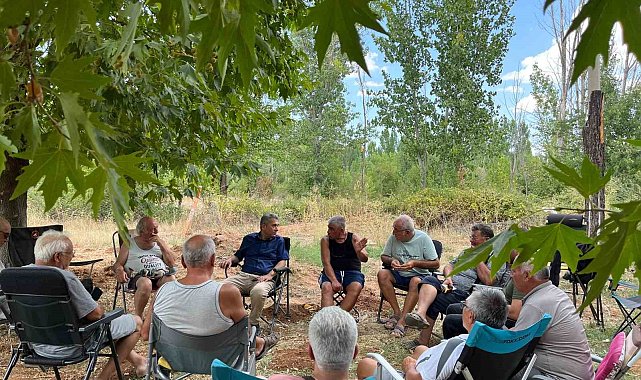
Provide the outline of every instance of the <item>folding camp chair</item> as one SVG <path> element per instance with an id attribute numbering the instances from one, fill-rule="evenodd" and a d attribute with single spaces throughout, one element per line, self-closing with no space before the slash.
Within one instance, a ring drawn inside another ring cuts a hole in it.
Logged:
<path id="1" fill-rule="evenodd" d="M 255 348 L 256 328 L 252 326 L 252 335 L 248 335 L 248 317 L 245 317 L 225 331 L 215 335 L 207 336 L 196 336 L 180 332 L 165 325 L 154 312 L 151 326 L 148 355 L 148 371 L 146 379 L 154 378 L 167 379 L 171 378 L 167 372 L 161 369 L 158 363 L 161 356 L 169 365 L 171 372 L 183 372 L 175 379 L 182 379 L 193 374 L 209 374 L 211 370 L 211 364 L 214 359 L 219 359 L 240 371 L 252 374 L 256 374 Z"/>
<path id="2" fill-rule="evenodd" d="M 216 358 L 211 364 L 211 372 L 212 380 L 255 380 L 260 379 L 252 374 L 245 373 L 231 367 Z"/>
<path id="3" fill-rule="evenodd" d="M 495 329 L 477 321 L 470 332 L 453 371 L 447 380 L 463 379 L 470 380 L 509 380 L 518 374 L 526 380 L 536 359 L 536 355 L 533 352 L 538 341 L 545 331 L 551 319 L 551 315 L 545 314 L 540 321 L 525 329 L 518 331 Z M 375 380 L 386 380 L 390 379 L 399 380 L 404 379 L 380 354 L 366 354 L 378 362 L 378 368 L 374 376 Z M 448 341 L 443 353 L 444 357 L 448 357 L 447 350 L 451 353 L 458 344 L 455 337 Z"/>
<path id="4" fill-rule="evenodd" d="M 9 259 L 11 267 L 19 267 L 35 263 L 34 249 L 37 238 L 41 236 L 45 231 L 50 230 L 63 231 L 63 225 L 48 225 L 50 226 L 28 227 L 14 227 L 12 228 L 8 244 Z M 104 260 L 103 258 L 80 261 L 72 261 L 69 266 L 81 266 L 90 265 L 89 278 L 91 278 L 92 272 L 95 264 Z"/>
<path id="5" fill-rule="evenodd" d="M 128 288 L 128 283 L 120 283 L 116 280 L 112 309 L 116 308 L 119 293 L 122 294 L 122 303 L 124 311 L 127 312 L 127 299 L 126 295 L 129 294 L 133 295 L 135 291 Z M 112 244 L 114 256 L 114 259 L 117 260 L 120 248 L 124 242 L 118 231 L 115 231 L 112 235 Z M 174 274 L 178 271 L 175 267 L 173 268 L 169 268 L 169 274 Z M 133 238 L 135 230 L 129 230 L 130 238 Z M 155 288 L 152 292 L 156 292 Z"/>
<path id="6" fill-rule="evenodd" d="M 290 260 L 287 260 L 286 267 L 275 269 L 274 287 L 268 294 L 268 298 L 272 300 L 273 304 L 273 309 L 269 321 L 264 315 L 260 315 L 262 320 L 269 325 L 268 334 L 272 332 L 279 313 L 280 312 L 284 313 L 286 319 L 290 319 L 290 292 L 289 285 L 291 270 L 289 269 L 290 265 Z M 291 241 L 289 237 L 283 237 L 284 241 L 285 250 L 291 253 Z M 283 295 L 285 291 L 285 309 L 283 310 L 281 303 Z M 245 309 L 249 309 L 251 305 L 248 304 L 244 298 L 243 300 Z M 225 277 L 228 277 L 227 269 L 225 269 Z M 245 297 L 249 297 L 249 294 L 241 294 Z"/>
<path id="7" fill-rule="evenodd" d="M 629 327 L 636 325 L 636 321 L 641 314 L 641 296 L 637 295 L 629 297 L 625 297 L 617 292 L 621 288 L 625 288 L 631 291 L 634 291 L 634 294 L 638 294 L 638 286 L 629 282 L 620 280 L 615 285 L 611 279 L 609 287 L 611 292 L 611 296 L 615 301 L 619 308 L 623 316 L 623 320 L 615 331 L 614 336 L 620 332 L 624 331 Z"/>
<path id="8" fill-rule="evenodd" d="M 114 342 L 111 336 L 110 325 L 112 320 L 123 314 L 122 309 L 111 311 L 97 321 L 82 325 L 77 316 L 64 276 L 59 269 L 48 267 L 5 268 L 0 274 L 0 285 L 5 294 L 10 311 L 10 328 L 16 333 L 20 340 L 17 346 L 12 349 L 12 354 L 4 380 L 8 379 L 19 358 L 24 364 L 46 367 L 53 367 L 56 378 L 60 380 L 59 367 L 78 363 L 89 360 L 84 376 L 85 380 L 89 379 L 94 369 L 99 356 L 108 356 L 114 360 L 119 380 L 123 379 Z M 58 346 L 73 346 L 78 348 L 73 356 L 56 359 L 41 356 L 31 348 L 31 344 L 44 344 Z M 111 348 L 109 353 L 100 353 L 105 348 Z"/>
<path id="9" fill-rule="evenodd" d="M 395 293 L 396 296 L 406 297 L 408 291 L 408 287 L 395 284 L 394 283 Z M 377 323 L 383 323 L 381 318 L 383 306 L 385 299 L 381 291 L 380 296 L 380 300 L 378 309 L 377 314 Z M 442 243 L 438 240 L 433 240 L 438 259 L 440 259 L 442 254 L 443 248 Z M 383 266 L 383 269 L 390 269 L 389 267 Z"/>
<path id="10" fill-rule="evenodd" d="M 640 332 L 636 326 L 636 332 L 634 328 L 627 337 L 623 332 L 618 333 L 612 341 L 607 354 L 602 358 L 592 354 L 592 361 L 600 363 L 595 372 L 595 380 L 603 380 L 607 378 L 615 380 L 621 379 L 636 362 L 641 356 L 641 350 L 639 345 Z"/>

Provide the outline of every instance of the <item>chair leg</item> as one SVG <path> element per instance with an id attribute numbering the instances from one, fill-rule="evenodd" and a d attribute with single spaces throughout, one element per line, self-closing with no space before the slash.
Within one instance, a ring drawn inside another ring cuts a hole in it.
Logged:
<path id="1" fill-rule="evenodd" d="M 120 284 L 117 283 L 116 286 L 114 298 L 112 308 L 113 311 L 116 307 L 117 301 L 120 288 Z"/>
<path id="2" fill-rule="evenodd" d="M 57 380 L 61 380 L 61 378 L 58 367 L 54 366 L 53 368 L 55 376 Z M 87 375 L 86 377 L 85 375 L 85 379 L 88 379 Z"/>
<path id="3" fill-rule="evenodd" d="M 12 351 L 12 355 L 6 372 L 3 378 L 3 380 L 8 380 L 11 372 L 17 363 L 20 354 L 20 350 L 18 349 L 13 349 Z"/>
<path id="4" fill-rule="evenodd" d="M 96 353 L 89 358 L 89 360 L 85 374 L 86 375 L 82 378 L 85 380 L 89 380 L 95 368 L 95 367 L 97 360 L 97 353 Z M 54 367 L 54 370 L 57 371 L 57 367 Z"/>
<path id="5" fill-rule="evenodd" d="M 377 313 L 377 321 L 378 323 L 382 323 L 382 319 L 381 318 L 382 311 L 384 299 L 384 298 L 381 292 L 379 305 Z"/>
<path id="6" fill-rule="evenodd" d="M 289 288 L 290 272 L 286 273 L 286 315 L 285 315 L 288 320 L 291 318 L 290 309 L 290 288 Z"/>

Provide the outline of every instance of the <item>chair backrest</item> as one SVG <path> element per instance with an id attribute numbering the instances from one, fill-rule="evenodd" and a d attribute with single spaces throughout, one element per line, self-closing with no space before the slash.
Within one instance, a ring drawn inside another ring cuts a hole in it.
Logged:
<path id="1" fill-rule="evenodd" d="M 458 360 L 456 367 L 449 380 L 464 378 L 462 371 L 466 367 L 475 380 L 495 380 L 508 379 L 515 375 L 528 361 L 539 339 L 545 331 L 551 319 L 551 315 L 545 314 L 541 320 L 526 329 L 516 331 L 495 329 L 479 322 L 475 323 L 466 341 L 465 346 Z"/>
<path id="2" fill-rule="evenodd" d="M 240 371 L 229 366 L 223 362 L 215 358 L 211 364 L 211 372 L 212 380 L 254 380 L 258 379 L 258 378 L 250 374 Z"/>
<path id="3" fill-rule="evenodd" d="M 443 246 L 441 242 L 441 241 L 433 239 L 432 240 L 433 244 L 434 244 L 437 256 L 440 260 L 443 250 Z"/>
<path id="4" fill-rule="evenodd" d="M 124 241 L 124 240 L 120 234 L 119 231 L 115 231 L 112 235 L 112 242 L 113 252 L 116 259 L 118 256 L 119 250 L 122 245 L 123 245 Z M 129 232 L 129 236 L 132 237 L 136 236 L 136 230 L 134 229 L 130 229 Z"/>
<path id="5" fill-rule="evenodd" d="M 63 231 L 63 225 L 48 225 L 50 226 L 30 227 L 12 227 L 8 244 L 9 260 L 12 267 L 18 267 L 35 263 L 34 250 L 35 242 L 39 236 L 46 231 L 51 229 L 59 231 Z"/>
<path id="6" fill-rule="evenodd" d="M 249 349 L 248 317 L 243 318 L 228 329 L 218 334 L 209 336 L 197 336 L 183 333 L 167 326 L 159 319 L 157 315 L 153 313 L 152 326 L 149 343 L 151 349 L 155 349 L 159 356 L 164 357 L 175 371 L 202 374 L 210 374 L 212 359 L 218 359 L 232 366 L 247 365 Z"/>
<path id="7" fill-rule="evenodd" d="M 54 345 L 82 345 L 84 340 L 78 330 L 80 323 L 71 301 L 66 281 L 62 273 L 55 268 L 43 267 L 22 267 L 18 268 L 7 268 L 0 272 L 0 285 L 6 297 L 10 312 L 9 319 L 21 341 Z"/>

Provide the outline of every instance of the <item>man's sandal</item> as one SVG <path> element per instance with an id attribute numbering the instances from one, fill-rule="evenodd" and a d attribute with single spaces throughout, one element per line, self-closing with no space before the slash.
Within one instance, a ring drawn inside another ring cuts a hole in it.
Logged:
<path id="1" fill-rule="evenodd" d="M 395 315 L 392 315 L 384 321 L 384 327 L 388 330 L 393 330 L 396 326 L 398 323 L 400 317 Z"/>
<path id="2" fill-rule="evenodd" d="M 405 318 L 405 322 L 408 327 L 416 328 L 417 329 L 422 329 L 430 327 L 430 323 L 417 313 L 415 312 L 411 312 L 413 313 L 408 313 Z"/>
<path id="3" fill-rule="evenodd" d="M 401 338 L 405 336 L 405 328 L 402 326 L 397 324 L 391 332 L 390 335 L 395 336 L 393 337 Z"/>

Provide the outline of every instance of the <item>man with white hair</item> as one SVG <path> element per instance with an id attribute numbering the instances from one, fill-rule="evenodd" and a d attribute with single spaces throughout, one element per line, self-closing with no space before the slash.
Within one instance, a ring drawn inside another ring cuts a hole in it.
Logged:
<path id="1" fill-rule="evenodd" d="M 367 239 L 346 231 L 346 220 L 341 214 L 329 218 L 327 235 L 321 238 L 320 244 L 323 269 L 319 279 L 321 290 L 321 307 L 331 306 L 333 302 L 333 296 L 342 290 L 345 294 L 344 298 L 339 306 L 347 311 L 353 310 L 359 295 L 364 286 L 365 278 L 361 270 L 361 262 L 368 262 L 368 255 L 366 249 Z"/>
<path id="2" fill-rule="evenodd" d="M 403 362 L 403 371 L 407 380 L 439 380 L 448 379 L 452 373 L 464 347 L 468 334 L 462 334 L 451 339 L 458 339 L 458 344 L 448 346 L 449 340 L 443 340 L 439 345 L 429 348 L 423 345 L 417 347 L 411 356 L 406 357 Z M 503 292 L 497 289 L 489 288 L 483 288 L 474 292 L 467 298 L 463 312 L 463 324 L 468 333 L 473 326 L 476 321 L 496 329 L 502 328 L 507 318 L 508 305 Z M 364 358 L 359 362 L 357 370 L 358 380 L 374 375 L 377 367 L 377 362 L 369 358 Z M 444 355 L 448 355 L 444 362 L 440 359 Z M 443 366 L 440 370 L 439 365 Z"/>
<path id="3" fill-rule="evenodd" d="M 430 271 L 438 269 L 440 264 L 432 239 L 425 232 L 415 229 L 413 219 L 406 215 L 401 215 L 393 222 L 393 232 L 386 242 L 381 258 L 384 268 L 377 273 L 378 284 L 384 297 L 393 309 L 393 314 L 385 322 L 385 328 L 392 330 L 391 335 L 401 338 L 405 333 L 405 317 L 408 312 L 412 311 L 418 300 L 418 287 L 424 277 L 431 276 Z M 404 303 L 402 312 L 396 298 L 394 284 L 407 286 L 409 290 Z"/>
<path id="4" fill-rule="evenodd" d="M 127 283 L 127 287 L 134 292 L 135 313 L 142 318 L 148 301 L 153 291 L 165 283 L 176 280 L 172 273 L 175 261 L 172 253 L 167 243 L 158 236 L 158 223 L 152 217 L 144 216 L 138 222 L 136 228 L 137 235 L 130 240 L 130 245 L 124 244 L 120 247 L 120 252 L 113 267 L 118 283 Z"/>
<path id="5" fill-rule="evenodd" d="M 539 341 L 534 352 L 536 356 L 533 371 L 530 375 L 541 374 L 561 379 L 591 380 L 594 376 L 588 341 L 583 324 L 572 302 L 566 293 L 552 284 L 550 280 L 550 269 L 546 267 L 533 274 L 533 266 L 529 261 L 512 269 L 512 279 L 516 288 L 525 294 L 520 313 L 513 330 L 521 330 L 539 321 L 546 313 L 553 316 L 547 329 Z"/>
<path id="6" fill-rule="evenodd" d="M 354 318 L 344 310 L 336 306 L 331 306 L 322 309 L 314 315 L 309 324 L 308 335 L 308 353 L 314 364 L 312 375 L 302 377 L 283 374 L 271 375 L 268 380 L 347 380 L 349 376 L 349 369 L 352 362 L 358 353 L 358 329 Z"/>
<path id="7" fill-rule="evenodd" d="M 104 315 L 104 309 L 96 303 L 79 280 L 73 273 L 66 270 L 74 256 L 73 244 L 65 233 L 53 230 L 47 230 L 37 240 L 34 247 L 35 263 L 28 266 L 32 268 L 45 267 L 57 268 L 63 275 L 67 284 L 72 304 L 79 318 L 88 321 L 96 321 Z M 133 349 L 140 336 L 139 332 L 143 322 L 140 317 L 130 314 L 125 314 L 111 321 L 111 334 L 113 339 L 117 340 L 116 345 L 117 354 L 121 361 L 125 358 L 135 366 L 137 376 L 143 376 L 146 372 L 146 359 L 137 353 Z M 69 357 L 74 355 L 78 347 L 70 346 L 54 346 L 34 343 L 33 348 L 39 355 L 51 358 Z M 114 360 L 110 359 L 98 377 L 100 379 L 109 379 L 115 372 Z"/>
<path id="8" fill-rule="evenodd" d="M 185 242 L 183 246 L 182 264 L 188 272 L 184 278 L 169 282 L 159 289 L 154 302 L 151 307 L 151 312 L 156 314 L 161 321 L 171 328 L 187 334 L 198 336 L 208 336 L 220 333 L 228 329 L 246 316 L 240 292 L 234 285 L 227 283 L 220 283 L 212 280 L 215 264 L 215 243 L 211 237 L 204 235 L 194 235 Z M 267 336 L 256 338 L 256 358 L 260 359 L 278 342 L 278 337 L 274 333 Z M 148 340 L 152 317 L 147 317 L 144 322 L 142 336 L 144 340 Z"/>

